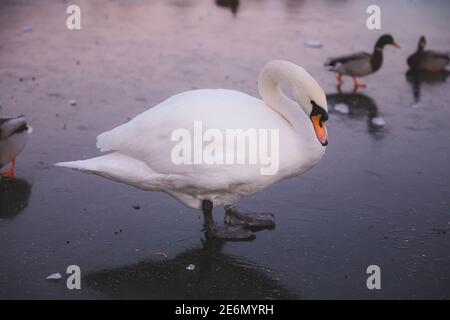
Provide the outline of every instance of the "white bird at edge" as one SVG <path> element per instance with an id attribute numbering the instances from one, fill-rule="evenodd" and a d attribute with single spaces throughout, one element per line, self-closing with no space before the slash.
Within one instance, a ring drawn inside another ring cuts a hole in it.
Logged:
<path id="1" fill-rule="evenodd" d="M 238 212 L 234 204 L 241 198 L 255 193 L 278 181 L 304 173 L 318 163 L 324 154 L 328 140 L 325 123 L 328 119 L 328 111 L 325 93 L 315 79 L 301 67 L 287 61 L 275 60 L 267 63 L 259 74 L 258 87 L 262 100 L 238 91 L 221 89 L 203 89 L 184 92 L 171 97 L 137 116 L 128 122 L 98 136 L 97 146 L 101 151 L 110 153 L 91 159 L 57 163 L 56 166 L 70 168 L 97 175 L 144 190 L 166 192 L 189 207 L 203 210 L 205 233 L 212 237 L 229 240 L 247 240 L 255 238 L 251 228 L 274 227 L 273 214 L 245 214 Z M 186 128 L 192 135 L 194 121 L 201 121 L 204 129 L 218 129 L 221 133 L 230 128 L 249 129 L 279 129 L 279 169 L 274 175 L 262 175 L 260 170 L 263 164 L 175 164 L 170 158 L 175 142 L 170 139 L 175 129 Z M 226 216 L 230 219 L 226 225 L 216 225 L 211 212 L 215 206 L 225 206 Z M 283 90 L 290 93 L 291 99 Z"/>

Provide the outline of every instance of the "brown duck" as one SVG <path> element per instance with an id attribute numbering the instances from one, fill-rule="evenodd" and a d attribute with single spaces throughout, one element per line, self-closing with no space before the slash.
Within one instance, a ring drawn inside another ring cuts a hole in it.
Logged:
<path id="1" fill-rule="evenodd" d="M 450 61 L 450 54 L 448 53 L 429 50 L 425 50 L 426 40 L 424 36 L 422 36 L 419 41 L 417 49 L 415 53 L 408 57 L 407 62 L 410 68 L 410 69 L 423 71 L 434 72 L 439 72 L 443 71 Z"/>

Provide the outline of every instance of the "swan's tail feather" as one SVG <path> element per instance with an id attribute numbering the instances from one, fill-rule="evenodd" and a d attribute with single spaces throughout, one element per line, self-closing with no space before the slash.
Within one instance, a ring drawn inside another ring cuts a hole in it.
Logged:
<path id="1" fill-rule="evenodd" d="M 133 185 L 138 181 L 143 181 L 151 179 L 154 174 L 150 168 L 143 161 L 116 152 L 91 159 L 56 163 L 55 166 L 69 168 L 87 173 L 99 175 L 112 180 Z"/>
<path id="2" fill-rule="evenodd" d="M 54 165 L 58 167 L 63 167 L 77 170 L 89 173 L 95 173 L 103 171 L 102 164 L 106 161 L 110 160 L 111 158 L 109 154 L 108 155 L 102 156 L 95 158 L 85 160 L 81 160 L 65 162 L 59 162 Z"/>

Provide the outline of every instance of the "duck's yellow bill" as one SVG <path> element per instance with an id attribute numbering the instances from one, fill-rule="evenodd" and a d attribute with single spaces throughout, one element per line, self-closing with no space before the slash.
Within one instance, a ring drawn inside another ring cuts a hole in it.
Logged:
<path id="1" fill-rule="evenodd" d="M 322 119 L 322 115 L 318 114 L 318 115 L 311 116 L 311 120 L 317 137 L 320 143 L 325 147 L 328 143 L 328 136 L 326 127 L 325 123 Z"/>

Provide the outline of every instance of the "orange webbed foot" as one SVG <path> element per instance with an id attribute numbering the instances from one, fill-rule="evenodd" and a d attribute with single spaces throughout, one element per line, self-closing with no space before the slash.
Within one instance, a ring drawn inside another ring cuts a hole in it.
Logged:
<path id="1" fill-rule="evenodd" d="M 4 173 L 1 173 L 0 175 L 3 177 L 14 178 L 15 176 L 15 161 L 12 161 L 11 168 L 10 170 Z"/>

